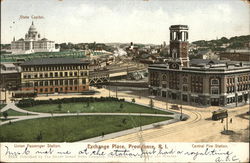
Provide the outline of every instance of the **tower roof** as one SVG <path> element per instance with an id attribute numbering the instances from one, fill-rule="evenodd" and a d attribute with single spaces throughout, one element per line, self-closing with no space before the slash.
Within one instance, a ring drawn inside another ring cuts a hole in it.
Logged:
<path id="1" fill-rule="evenodd" d="M 169 29 L 172 30 L 188 30 L 188 25 L 171 25 Z"/>

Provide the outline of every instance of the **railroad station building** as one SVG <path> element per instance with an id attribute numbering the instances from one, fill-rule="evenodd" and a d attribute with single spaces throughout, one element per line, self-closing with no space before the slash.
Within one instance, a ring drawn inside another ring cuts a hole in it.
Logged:
<path id="1" fill-rule="evenodd" d="M 63 93 L 80 93 L 89 90 L 89 62 L 76 59 L 72 58 L 42 58 L 40 59 L 36 59 L 30 60 L 20 64 L 22 70 L 21 73 L 21 91 L 33 91 L 39 94 Z"/>
<path id="2" fill-rule="evenodd" d="M 166 101 L 190 105 L 211 106 L 225 106 L 231 104 L 237 105 L 240 103 L 245 103 L 249 101 L 250 91 L 250 62 L 228 61 L 195 59 L 193 60 L 189 60 L 188 53 L 188 26 L 184 25 L 174 25 L 170 27 L 170 57 L 165 64 L 153 64 L 148 67 L 149 75 L 149 91 L 151 95 L 160 96 L 167 99 Z"/>

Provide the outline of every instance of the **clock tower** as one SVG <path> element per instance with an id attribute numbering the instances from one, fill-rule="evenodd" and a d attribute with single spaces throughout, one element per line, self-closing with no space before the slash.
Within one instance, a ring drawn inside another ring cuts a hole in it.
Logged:
<path id="1" fill-rule="evenodd" d="M 169 27 L 170 31 L 170 58 L 171 56 L 170 62 L 169 64 L 170 68 L 176 69 L 180 67 L 189 67 L 188 47 L 188 26 L 186 25 L 173 25 Z"/>

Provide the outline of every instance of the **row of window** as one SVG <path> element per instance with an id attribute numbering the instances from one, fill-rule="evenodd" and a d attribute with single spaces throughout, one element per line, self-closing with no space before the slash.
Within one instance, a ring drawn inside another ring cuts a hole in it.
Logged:
<path id="1" fill-rule="evenodd" d="M 238 82 L 247 81 L 248 81 L 248 77 L 250 81 L 250 75 L 249 77 L 247 76 L 241 76 L 237 78 L 238 80 Z"/>
<path id="2" fill-rule="evenodd" d="M 31 87 L 36 86 L 34 87 L 43 86 L 52 86 L 67 85 L 78 85 L 78 80 L 76 79 L 72 79 L 68 80 L 57 80 L 41 81 L 35 81 L 33 86 L 33 83 L 25 83 L 24 86 L 27 87 Z M 82 79 L 81 85 L 82 84 L 86 84 L 86 79 Z"/>
<path id="3" fill-rule="evenodd" d="M 72 66 L 73 65 L 67 66 L 64 65 L 60 66 L 44 66 L 28 67 L 23 67 L 22 70 L 25 71 L 49 71 L 64 70 L 70 70 L 85 69 L 89 69 L 89 66 L 88 65 Z"/>
<path id="4" fill-rule="evenodd" d="M 24 73 L 23 78 L 46 78 L 51 77 L 49 78 L 58 77 L 71 77 L 75 76 L 74 77 L 78 76 L 78 72 L 49 72 L 51 73 L 47 73 L 33 74 L 25 74 Z M 80 76 L 86 76 L 89 74 L 86 72 L 80 72 Z"/>
<path id="5" fill-rule="evenodd" d="M 237 77 L 237 81 L 240 82 L 246 81 L 250 80 L 250 76 L 244 75 L 246 76 L 241 76 Z M 233 77 L 228 77 L 227 80 L 227 84 L 231 84 L 235 83 L 235 78 Z"/>
<path id="6" fill-rule="evenodd" d="M 78 89 L 78 87 L 64 87 L 66 88 L 60 87 L 62 88 L 43 88 L 45 89 L 41 88 L 40 87 L 39 92 L 42 93 L 48 93 L 49 91 L 52 92 L 62 92 L 73 91 L 77 91 Z M 84 89 L 87 87 L 83 86 L 82 88 Z M 36 92 L 39 90 L 35 89 Z"/>

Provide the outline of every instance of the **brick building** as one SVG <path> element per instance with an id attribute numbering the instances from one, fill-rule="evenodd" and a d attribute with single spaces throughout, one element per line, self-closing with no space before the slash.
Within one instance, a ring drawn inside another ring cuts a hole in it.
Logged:
<path id="1" fill-rule="evenodd" d="M 35 59 L 25 62 L 20 65 L 22 70 L 21 75 L 21 91 L 28 91 L 32 90 L 38 94 L 61 93 L 78 93 L 89 90 L 89 78 L 88 80 L 89 72 L 89 63 L 84 61 L 84 62 L 76 59 L 70 58 L 43 58 L 39 59 Z"/>
<path id="2" fill-rule="evenodd" d="M 244 103 L 249 100 L 250 80 L 250 62 L 241 62 L 210 60 L 197 59 L 189 61 L 187 43 L 188 45 L 188 32 L 187 34 L 188 27 L 181 25 L 175 25 L 170 27 L 170 57 L 168 60 L 167 64 L 154 64 L 149 66 L 149 90 L 152 95 L 164 97 L 168 101 L 192 105 L 212 106 L 224 106 L 233 103 Z"/>
<path id="3" fill-rule="evenodd" d="M 18 67 L 11 63 L 1 63 L 0 72 L 0 88 L 1 90 L 4 89 L 16 90 L 17 89 L 20 87 L 20 69 Z"/>

